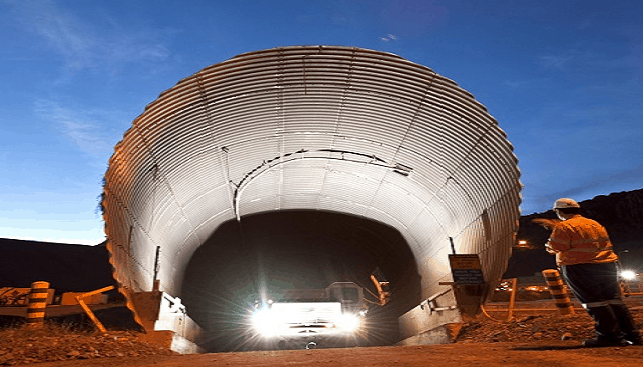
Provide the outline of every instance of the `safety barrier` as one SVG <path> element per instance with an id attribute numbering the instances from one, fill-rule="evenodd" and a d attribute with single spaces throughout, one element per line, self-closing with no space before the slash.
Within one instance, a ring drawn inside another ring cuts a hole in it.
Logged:
<path id="1" fill-rule="evenodd" d="M 556 306 L 559 312 L 563 315 L 567 315 L 575 313 L 573 306 L 564 286 L 563 282 L 558 271 L 554 269 L 547 269 L 542 271 L 542 273 L 547 283 L 549 289 L 553 297 Z"/>
<path id="2" fill-rule="evenodd" d="M 107 331 L 99 320 L 98 320 L 94 314 L 84 301 L 83 299 L 89 297 L 114 289 L 114 286 L 108 286 L 103 288 L 93 291 L 81 294 L 75 297 L 77 302 L 85 312 L 90 319 L 99 330 L 101 333 L 106 333 Z"/>
<path id="3" fill-rule="evenodd" d="M 32 283 L 29 298 L 27 312 L 27 324 L 31 327 L 42 327 L 43 325 L 46 311 L 49 283 L 42 281 L 37 281 Z"/>

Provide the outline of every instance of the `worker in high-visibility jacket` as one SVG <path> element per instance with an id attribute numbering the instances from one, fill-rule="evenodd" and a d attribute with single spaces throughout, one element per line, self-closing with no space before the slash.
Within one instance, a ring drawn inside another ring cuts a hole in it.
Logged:
<path id="1" fill-rule="evenodd" d="M 606 229 L 597 222 L 579 215 L 580 205 L 572 199 L 562 198 L 555 201 L 554 210 L 561 221 L 553 224 L 550 238 L 546 245 L 547 251 L 556 255 L 556 261 L 565 282 L 595 322 L 596 338 L 584 340 L 583 345 L 589 347 L 641 345 L 641 336 L 627 307 L 624 303 L 618 278 L 617 256 L 614 251 Z"/>

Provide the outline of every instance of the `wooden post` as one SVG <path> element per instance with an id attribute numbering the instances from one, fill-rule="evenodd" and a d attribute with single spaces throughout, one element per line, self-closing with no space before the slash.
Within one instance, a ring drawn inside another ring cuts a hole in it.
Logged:
<path id="1" fill-rule="evenodd" d="M 37 281 L 32 283 L 28 300 L 27 317 L 27 322 L 29 327 L 39 328 L 43 326 L 46 310 L 46 306 L 48 294 L 49 283 L 44 281 Z"/>
<path id="2" fill-rule="evenodd" d="M 515 299 L 517 291 L 517 278 L 513 278 L 512 281 L 512 289 L 510 299 L 509 309 L 507 321 L 511 321 L 513 318 L 513 314 L 515 302 Z"/>
<path id="3" fill-rule="evenodd" d="M 95 325 L 102 333 L 106 333 L 107 331 L 102 324 L 96 317 L 89 307 L 87 306 L 83 300 L 83 298 L 108 291 L 114 289 L 114 286 L 109 286 L 91 292 L 85 293 L 75 297 L 77 302 Z"/>

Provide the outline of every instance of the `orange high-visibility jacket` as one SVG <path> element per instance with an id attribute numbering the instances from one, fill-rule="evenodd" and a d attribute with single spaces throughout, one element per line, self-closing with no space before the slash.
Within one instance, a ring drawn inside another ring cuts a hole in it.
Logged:
<path id="1" fill-rule="evenodd" d="M 550 253 L 555 253 L 557 265 L 570 265 L 584 263 L 605 263 L 617 261 L 618 257 L 614 252 L 606 229 L 596 221 L 577 215 L 576 215 L 566 220 L 559 222 L 554 228 L 550 238 L 546 246 Z"/>

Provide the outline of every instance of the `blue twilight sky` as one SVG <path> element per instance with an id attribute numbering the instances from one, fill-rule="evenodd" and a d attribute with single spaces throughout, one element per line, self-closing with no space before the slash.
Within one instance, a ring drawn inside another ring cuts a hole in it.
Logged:
<path id="1" fill-rule="evenodd" d="M 557 197 L 566 196 L 584 200 L 598 195 L 643 188 L 643 2 L 639 0 L 598 1 L 594 0 L 489 1 L 467 0 L 300 0 L 171 1 L 105 0 L 0 0 L 0 237 L 96 245 L 104 239 L 102 218 L 97 210 L 102 178 L 113 148 L 147 104 L 155 100 L 161 92 L 203 68 L 245 52 L 290 45 L 344 45 L 386 51 L 428 67 L 460 84 L 489 109 L 514 146 L 522 174 L 523 214 L 546 211 Z"/>

